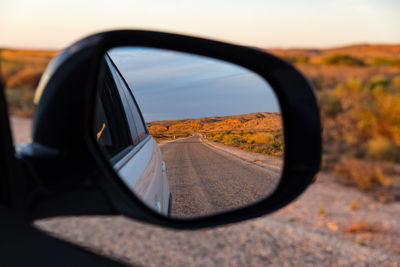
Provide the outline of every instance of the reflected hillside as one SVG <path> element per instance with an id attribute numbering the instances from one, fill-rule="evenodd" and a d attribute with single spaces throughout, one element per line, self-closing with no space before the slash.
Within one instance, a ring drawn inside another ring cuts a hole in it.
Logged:
<path id="1" fill-rule="evenodd" d="M 147 124 L 150 132 L 155 139 L 159 142 L 164 141 L 191 136 L 195 133 L 199 133 L 206 139 L 226 145 L 237 147 L 241 149 L 264 154 L 279 156 L 283 154 L 283 137 L 281 113 L 277 112 L 275 113 L 260 112 L 247 114 L 217 117 L 207 117 L 195 119 L 170 120 L 164 121 L 154 121 Z"/>

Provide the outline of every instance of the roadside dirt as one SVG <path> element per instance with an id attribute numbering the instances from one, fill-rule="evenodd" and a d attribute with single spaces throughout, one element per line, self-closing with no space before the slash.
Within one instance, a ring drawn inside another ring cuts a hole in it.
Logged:
<path id="1" fill-rule="evenodd" d="M 202 138 L 202 142 L 207 145 L 219 151 L 222 151 L 236 157 L 246 161 L 252 163 L 261 167 L 265 167 L 274 169 L 279 172 L 283 165 L 283 158 L 281 157 L 266 155 L 258 153 L 247 151 L 234 147 L 221 144 Z"/>

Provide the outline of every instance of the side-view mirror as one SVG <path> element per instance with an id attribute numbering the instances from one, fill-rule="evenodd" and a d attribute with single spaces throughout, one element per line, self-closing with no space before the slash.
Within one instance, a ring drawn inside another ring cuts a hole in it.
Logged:
<path id="1" fill-rule="evenodd" d="M 260 216 L 274 211 L 290 203 L 306 189 L 319 169 L 321 157 L 321 139 L 319 114 L 313 89 L 304 76 L 290 64 L 270 54 L 249 48 L 210 40 L 165 33 L 126 30 L 106 32 L 90 36 L 70 46 L 53 60 L 40 81 L 35 98 L 37 105 L 33 125 L 33 142 L 22 150 L 21 157 L 31 165 L 32 181 L 28 181 L 25 212 L 30 219 L 61 215 L 86 214 L 120 214 L 154 224 L 181 229 L 192 229 L 226 224 Z"/>

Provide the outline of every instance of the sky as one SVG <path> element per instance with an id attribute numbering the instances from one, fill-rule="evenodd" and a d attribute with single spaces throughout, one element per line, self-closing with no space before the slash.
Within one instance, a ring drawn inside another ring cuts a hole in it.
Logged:
<path id="1" fill-rule="evenodd" d="M 198 118 L 216 116 L 236 115 L 254 112 L 280 112 L 278 101 L 269 84 L 259 76 L 251 71 L 237 65 L 219 60 L 206 57 L 160 49 L 137 47 L 113 48 L 109 54 L 131 89 L 146 121 L 167 120 L 190 118 Z"/>
<path id="2" fill-rule="evenodd" d="M 0 47 L 60 49 L 87 35 L 100 31 L 125 28 L 156 30 L 193 35 L 245 45 L 263 47 L 328 47 L 358 43 L 400 43 L 400 0 L 394 0 L 242 0 L 155 0 L 151 1 L 135 0 L 92 1 L 72 0 L 63 1 L 49 0 L 0 0 Z"/>

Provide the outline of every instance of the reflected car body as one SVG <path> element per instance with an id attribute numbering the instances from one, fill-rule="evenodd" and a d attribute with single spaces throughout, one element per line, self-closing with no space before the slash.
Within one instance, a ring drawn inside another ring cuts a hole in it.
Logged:
<path id="1" fill-rule="evenodd" d="M 98 92 L 96 101 L 95 128 L 95 135 L 98 143 L 124 183 L 130 190 L 134 191 L 137 196 L 148 205 L 163 214 L 169 215 L 171 208 L 171 194 L 169 188 L 165 164 L 162 160 L 161 152 L 158 145 L 149 133 L 140 110 L 133 95 L 132 91 L 109 56 L 105 55 L 98 84 Z"/>

